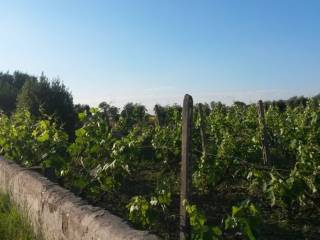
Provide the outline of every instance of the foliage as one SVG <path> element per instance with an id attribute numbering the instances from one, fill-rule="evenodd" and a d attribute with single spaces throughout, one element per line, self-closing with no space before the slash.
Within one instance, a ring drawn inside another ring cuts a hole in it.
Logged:
<path id="1" fill-rule="evenodd" d="M 92 194 L 97 193 L 103 190 L 107 191 L 111 191 L 118 187 L 118 178 L 123 177 L 114 170 L 122 168 L 121 164 L 111 159 L 112 150 L 114 141 L 112 134 L 108 125 L 106 122 L 102 113 L 99 109 L 91 109 L 90 112 L 79 113 L 79 117 L 82 127 L 76 130 L 76 139 L 69 147 L 68 151 L 71 158 L 71 170 L 69 171 L 72 181 L 72 186 L 81 191 L 85 190 Z M 126 170 L 122 169 L 123 174 Z"/>
<path id="2" fill-rule="evenodd" d="M 34 117 L 40 118 L 42 113 L 52 116 L 54 115 L 56 120 L 62 125 L 69 135 L 72 135 L 74 130 L 76 116 L 75 115 L 73 103 L 73 99 L 71 94 L 65 86 L 59 80 L 55 80 L 51 82 L 43 75 L 42 75 L 39 80 L 35 79 L 31 79 L 25 82 L 22 88 L 17 97 L 17 109 L 23 109 L 28 110 Z"/>
<path id="3" fill-rule="evenodd" d="M 225 230 L 240 231 L 240 233 L 244 235 L 247 239 L 251 240 L 255 240 L 256 238 L 256 233 L 255 235 L 253 229 L 257 229 L 257 225 L 258 227 L 260 222 L 261 224 L 261 220 L 259 217 L 259 213 L 255 205 L 249 201 L 246 201 L 237 206 L 232 206 L 232 212 L 230 216 L 229 216 L 224 220 L 225 226 L 224 225 Z"/>
<path id="4" fill-rule="evenodd" d="M 192 205 L 185 201 L 184 204 L 185 207 L 190 219 L 190 225 L 192 228 L 192 234 L 191 236 L 193 240 L 201 240 L 199 239 L 207 240 L 211 240 L 209 239 L 215 240 L 219 239 L 222 235 L 222 231 L 220 227 L 216 226 L 211 226 L 207 224 L 207 220 L 203 212 L 200 211 L 196 205 Z"/>
<path id="5" fill-rule="evenodd" d="M 222 223 L 224 223 L 224 226 L 213 226 L 207 223 L 207 219 L 204 213 L 198 209 L 196 205 L 188 203 L 187 201 L 184 201 L 184 205 L 188 214 L 190 218 L 190 224 L 192 228 L 192 239 L 195 240 L 201 239 L 206 240 L 215 240 L 229 237 L 232 232 L 232 236 L 244 236 L 250 240 L 255 240 L 256 238 L 253 229 L 257 227 L 261 221 L 258 211 L 254 204 L 247 200 L 239 205 L 232 206 L 231 214 L 222 219 Z"/>
<path id="6" fill-rule="evenodd" d="M 67 134 L 62 129 L 58 127 L 55 121 L 51 117 L 47 117 L 47 119 L 39 120 L 35 120 L 28 111 L 19 111 L 10 118 L 4 115 L 0 115 L 0 153 L 9 159 L 13 159 L 25 166 L 40 166 L 44 171 L 51 168 L 57 176 L 61 176 L 68 165 L 66 152 L 67 142 Z"/>
<path id="7" fill-rule="evenodd" d="M 7 115 L 13 113 L 16 108 L 16 98 L 25 82 L 28 80 L 34 79 L 34 77 L 17 71 L 12 74 L 0 72 L 0 110 L 4 111 Z"/>
<path id="8" fill-rule="evenodd" d="M 314 237 L 320 224 L 316 217 L 319 213 L 320 162 L 320 109 L 318 100 L 310 99 L 297 107 L 287 106 L 283 109 L 274 104 L 267 105 L 265 114 L 266 126 L 260 126 L 256 106 L 238 102 L 231 106 L 226 106 L 220 103 L 202 105 L 203 115 L 201 120 L 199 105 L 195 107 L 193 123 L 192 142 L 192 201 L 185 205 L 190 218 L 194 239 L 280 239 L 296 232 L 300 238 L 310 238 Z M 66 134 L 57 122 L 55 116 L 50 117 L 40 112 L 40 116 L 35 117 L 27 111 L 21 110 L 11 116 L 0 114 L 0 153 L 26 166 L 41 166 L 43 170 L 53 169 L 64 185 L 92 202 L 109 207 L 118 214 L 126 217 L 137 227 L 155 231 L 165 238 L 177 238 L 179 211 L 179 179 L 181 152 L 181 106 L 157 106 L 157 117 L 149 116 L 144 106 L 131 103 L 127 104 L 119 116 L 118 109 L 102 102 L 99 108 L 90 109 L 86 106 L 76 106 L 79 117 L 73 141 L 69 142 Z M 272 164 L 264 165 L 261 152 L 263 130 L 267 130 L 267 135 L 270 141 L 270 155 Z M 298 225 L 304 221 L 303 231 Z"/>
<path id="9" fill-rule="evenodd" d="M 150 229 L 151 227 L 156 225 L 158 220 L 162 217 L 166 218 L 168 214 L 168 207 L 172 202 L 172 195 L 171 190 L 169 184 L 170 182 L 163 180 L 162 184 L 159 185 L 156 190 L 152 195 L 148 201 L 144 196 L 136 196 L 132 197 L 130 201 L 127 205 L 129 212 L 129 218 L 132 222 L 138 226 Z"/>
<path id="10" fill-rule="evenodd" d="M 127 207 L 129 210 L 129 220 L 130 220 L 136 224 L 140 225 L 143 227 L 149 227 L 152 221 L 151 204 L 142 196 L 134 196 L 128 204 Z"/>
<path id="11" fill-rule="evenodd" d="M 12 204 L 8 196 L 9 195 L 0 194 L 0 232 L 1 240 L 34 240 L 35 236 L 29 223 L 28 222 L 27 218 L 19 213 L 20 212 L 17 207 Z"/>

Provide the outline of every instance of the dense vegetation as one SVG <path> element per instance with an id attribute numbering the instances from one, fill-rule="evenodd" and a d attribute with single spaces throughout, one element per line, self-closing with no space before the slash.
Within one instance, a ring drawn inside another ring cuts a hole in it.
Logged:
<path id="1" fill-rule="evenodd" d="M 72 95 L 64 85 L 57 79 L 50 81 L 42 74 L 39 78 L 18 72 L 14 72 L 13 74 L 5 73 L 0 73 L 0 110 L 9 115 L 13 114 L 18 109 L 28 110 L 32 115 L 38 118 L 42 115 L 45 114 L 52 116 L 54 115 L 55 118 L 72 138 L 77 117 L 76 116 Z"/>
<path id="2" fill-rule="evenodd" d="M 20 214 L 18 209 L 12 204 L 8 196 L 0 193 L 0 240 L 34 240 L 35 238 L 31 227 L 28 223 L 27 219 Z"/>
<path id="3" fill-rule="evenodd" d="M 190 219 L 194 239 L 317 239 L 320 229 L 320 193 L 320 113 L 319 96 L 311 99 L 295 97 L 290 100 L 266 103 L 265 126 L 259 122 L 256 106 L 237 102 L 231 106 L 215 103 L 201 105 L 203 114 L 200 114 L 200 105 L 195 105 L 192 136 L 193 188 L 191 201 L 185 203 Z M 25 166 L 40 166 L 44 174 L 95 204 L 102 206 L 127 219 L 138 228 L 151 230 L 165 238 L 177 239 L 179 216 L 179 177 L 181 153 L 181 106 L 155 106 L 156 116 L 148 115 L 144 106 L 128 103 L 120 113 L 118 108 L 102 103 L 96 109 L 81 105 L 73 106 L 73 114 L 78 113 L 78 119 L 74 120 L 73 127 L 65 128 L 63 117 L 58 114 L 59 105 L 51 108 L 37 100 L 39 109 L 48 109 L 35 111 L 24 105 L 28 98 L 22 101 L 22 93 L 27 87 L 23 86 L 17 96 L 19 108 L 9 111 L 0 105 L 4 111 L 0 116 L 0 154 Z M 270 142 L 270 164 L 263 165 L 261 149 L 264 130 L 266 131 Z M 65 93 L 69 93 L 60 82 L 47 84 L 49 89 L 57 87 Z M 68 99 L 72 99 L 71 94 L 62 94 Z M 41 83 L 41 79 L 34 82 Z"/>

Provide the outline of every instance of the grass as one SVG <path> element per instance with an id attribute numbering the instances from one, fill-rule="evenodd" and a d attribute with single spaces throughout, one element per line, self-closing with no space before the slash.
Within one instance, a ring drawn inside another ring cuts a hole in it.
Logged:
<path id="1" fill-rule="evenodd" d="M 11 202 L 8 195 L 0 193 L 0 240 L 34 240 L 36 239 L 33 232 L 32 228 L 28 221 L 26 217 L 20 213 L 16 206 Z"/>

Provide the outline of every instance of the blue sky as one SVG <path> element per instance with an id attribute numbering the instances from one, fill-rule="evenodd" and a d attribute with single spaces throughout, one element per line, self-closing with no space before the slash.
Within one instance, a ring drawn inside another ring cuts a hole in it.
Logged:
<path id="1" fill-rule="evenodd" d="M 186 0 L 182 1 L 172 0 L 88 0 L 22 1 L 10 0 L 6 1 L 0 0 L 0 71 L 8 71 L 20 70 L 31 74 L 40 75 L 42 71 L 50 78 L 59 77 L 73 93 L 75 102 L 94 104 L 104 101 L 120 106 L 129 101 L 142 103 L 150 107 L 156 103 L 167 104 L 176 102 L 180 103 L 185 93 L 191 94 L 196 102 L 214 100 L 229 103 L 235 100 L 251 102 L 260 99 L 276 99 L 299 95 L 311 96 L 320 93 L 320 1 L 301 0 L 209 0 Z"/>

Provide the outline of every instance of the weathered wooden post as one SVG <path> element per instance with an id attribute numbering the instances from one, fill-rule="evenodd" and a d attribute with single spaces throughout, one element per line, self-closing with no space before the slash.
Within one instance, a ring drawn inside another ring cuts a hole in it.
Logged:
<path id="1" fill-rule="evenodd" d="M 263 130 L 262 149 L 263 158 L 263 162 L 265 165 L 270 164 L 270 156 L 269 143 L 268 139 L 267 128 L 265 118 L 264 105 L 262 101 L 263 100 L 259 100 L 257 105 L 258 109 L 259 117 L 259 122 L 262 127 Z"/>
<path id="2" fill-rule="evenodd" d="M 156 104 L 154 109 L 155 111 L 155 122 L 156 126 L 160 126 L 161 127 L 160 112 L 158 104 L 157 106 Z"/>
<path id="3" fill-rule="evenodd" d="M 203 111 L 203 106 L 201 103 L 197 106 L 199 106 L 200 124 L 200 131 L 202 147 L 203 157 L 204 161 L 206 160 L 207 156 L 207 140 L 205 134 L 205 121 Z"/>
<path id="4" fill-rule="evenodd" d="M 191 240 L 191 234 L 190 230 L 189 221 L 184 203 L 185 200 L 189 202 L 190 200 L 192 179 L 191 150 L 191 132 L 192 128 L 193 106 L 193 100 L 190 95 L 186 94 L 184 97 L 182 115 L 182 151 L 181 156 L 182 154 L 181 165 L 181 176 L 180 199 L 180 240 Z"/>

